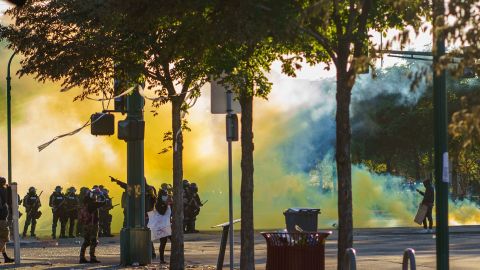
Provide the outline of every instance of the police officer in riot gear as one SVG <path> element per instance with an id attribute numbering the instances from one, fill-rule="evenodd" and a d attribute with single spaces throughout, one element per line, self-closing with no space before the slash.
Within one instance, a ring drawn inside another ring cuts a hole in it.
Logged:
<path id="1" fill-rule="evenodd" d="M 69 233 L 68 237 L 71 238 L 75 238 L 74 234 L 75 222 L 77 218 L 78 215 L 79 201 L 78 195 L 76 194 L 76 190 L 74 187 L 70 187 L 65 195 L 65 224 L 69 224 Z"/>
<path id="2" fill-rule="evenodd" d="M 103 194 L 105 200 L 105 204 L 99 209 L 99 237 L 114 237 L 111 233 L 111 229 L 112 215 L 108 212 L 113 209 L 112 202 L 112 201 L 108 194 L 109 194 L 109 190 L 105 188 L 102 186 L 99 187 Z"/>
<path id="3" fill-rule="evenodd" d="M 52 209 L 53 216 L 52 231 L 52 238 L 56 240 L 56 229 L 58 221 L 60 220 L 61 227 L 60 232 L 60 238 L 65 238 L 65 227 L 66 223 L 65 216 L 65 201 L 66 203 L 65 197 L 62 193 L 62 187 L 60 186 L 56 186 L 55 190 L 51 195 L 49 201 L 49 205 Z"/>
<path id="4" fill-rule="evenodd" d="M 105 198 L 99 188 L 88 191 L 83 199 L 83 205 L 80 211 L 79 218 L 79 222 L 83 224 L 83 233 L 82 233 L 84 240 L 81 247 L 80 254 L 80 263 L 101 263 L 97 259 L 95 253 L 95 249 L 98 244 L 99 216 L 99 209 L 105 205 Z M 87 247 L 90 247 L 90 261 L 86 260 L 85 254 Z"/>
<path id="5" fill-rule="evenodd" d="M 26 211 L 26 220 L 24 225 L 24 229 L 22 235 L 24 237 L 26 237 L 27 231 L 30 224 L 31 224 L 30 233 L 30 237 L 36 237 L 35 231 L 37 220 L 41 215 L 41 211 L 38 210 L 41 206 L 40 197 L 36 192 L 36 190 L 34 187 L 30 187 L 26 195 L 23 200 L 23 205 Z"/>
<path id="6" fill-rule="evenodd" d="M 188 201 L 184 209 L 185 214 L 183 214 L 187 217 L 186 221 L 187 219 L 185 230 L 186 233 L 198 233 L 199 231 L 195 229 L 196 218 L 198 215 L 200 211 L 200 209 L 203 205 L 198 194 L 198 188 L 196 184 L 197 183 L 191 183 L 189 187 L 188 197 Z"/>
<path id="7" fill-rule="evenodd" d="M 190 183 L 188 180 L 184 179 L 183 182 L 183 201 L 184 215 L 183 226 L 185 234 L 187 231 L 187 224 L 191 223 L 190 222 L 190 214 L 189 216 L 187 212 L 188 210 L 188 204 L 191 199 L 190 192 Z"/>

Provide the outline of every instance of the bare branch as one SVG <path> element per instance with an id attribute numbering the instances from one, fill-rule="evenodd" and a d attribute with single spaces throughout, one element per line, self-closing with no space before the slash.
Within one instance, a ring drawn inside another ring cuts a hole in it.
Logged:
<path id="1" fill-rule="evenodd" d="M 169 96 L 173 96 L 172 97 L 176 95 L 175 86 L 174 88 L 173 80 L 170 73 L 169 63 L 166 61 L 161 64 L 161 66 L 164 76 L 164 87 L 167 89 Z"/>

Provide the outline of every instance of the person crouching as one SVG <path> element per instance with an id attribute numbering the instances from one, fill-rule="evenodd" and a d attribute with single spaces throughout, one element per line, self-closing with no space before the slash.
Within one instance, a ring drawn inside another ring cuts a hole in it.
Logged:
<path id="1" fill-rule="evenodd" d="M 101 263 L 97 259 L 95 255 L 95 250 L 98 243 L 97 238 L 98 238 L 99 224 L 99 208 L 105 205 L 104 197 L 100 189 L 97 188 L 90 191 L 86 192 L 83 202 L 83 205 L 79 212 L 78 222 L 83 225 L 83 236 L 84 240 L 81 247 L 80 252 L 80 258 L 79 263 Z M 90 247 L 90 261 L 86 260 L 85 254 L 87 247 Z"/>

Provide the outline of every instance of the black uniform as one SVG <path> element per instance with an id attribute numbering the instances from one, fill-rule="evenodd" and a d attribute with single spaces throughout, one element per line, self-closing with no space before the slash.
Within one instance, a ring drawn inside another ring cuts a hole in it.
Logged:
<path id="1" fill-rule="evenodd" d="M 186 205 L 184 207 L 185 224 L 185 228 L 184 228 L 186 233 L 198 233 L 199 231 L 195 229 L 196 218 L 198 215 L 200 211 L 200 207 L 203 206 L 203 205 L 198 194 L 198 190 L 196 186 L 192 183 L 186 197 L 187 201 Z"/>
<path id="2" fill-rule="evenodd" d="M 97 197 L 101 194 L 96 194 L 96 196 L 89 196 L 90 192 L 89 191 L 83 200 L 83 206 L 81 210 L 80 218 L 79 222 L 83 222 L 83 233 L 84 241 L 82 244 L 80 252 L 80 263 L 85 263 L 89 262 L 94 263 L 100 262 L 96 259 L 95 250 L 98 243 L 97 239 L 98 235 L 99 225 L 99 208 L 105 205 L 105 201 L 99 201 Z M 87 247 L 90 247 L 90 261 L 86 261 L 85 254 Z M 83 220 L 81 217 L 85 211 L 88 215 L 88 220 Z"/>
<path id="3" fill-rule="evenodd" d="M 29 226 L 31 223 L 30 234 L 33 237 L 35 237 L 35 231 L 37 220 L 40 217 L 41 213 L 39 209 L 41 206 L 41 204 L 39 196 L 34 192 L 30 192 L 28 193 L 27 193 L 23 200 L 23 206 L 25 207 L 26 215 L 26 219 L 22 236 L 25 237 Z"/>
<path id="4" fill-rule="evenodd" d="M 55 239 L 56 237 L 56 229 L 58 221 L 60 220 L 61 225 L 60 236 L 61 238 L 65 238 L 65 229 L 66 225 L 65 212 L 65 196 L 60 192 L 55 191 L 51 195 L 49 201 L 49 205 L 52 209 L 53 216 L 52 231 L 52 238 Z"/>
<path id="5" fill-rule="evenodd" d="M 73 192 L 70 192 L 65 195 L 65 224 L 69 224 L 69 237 L 71 238 L 75 238 L 74 234 L 75 222 L 78 216 L 79 200 L 78 196 Z"/>
<path id="6" fill-rule="evenodd" d="M 417 191 L 424 197 L 421 203 L 427 206 L 427 212 L 425 217 L 423 221 L 423 225 L 424 229 L 427 229 L 427 219 L 428 221 L 428 229 L 432 230 L 433 226 L 433 222 L 432 213 L 434 202 L 434 190 L 432 185 L 430 181 L 424 181 L 423 183 L 426 189 L 425 192 L 418 190 Z"/>
<path id="7" fill-rule="evenodd" d="M 99 210 L 99 237 L 112 237 L 111 230 L 112 215 L 108 212 L 113 208 L 111 198 L 107 195 L 109 194 L 104 194 L 104 198 L 105 204 Z"/>
<path id="8" fill-rule="evenodd" d="M 184 218 L 183 223 L 184 232 L 187 232 L 188 230 L 188 224 L 190 223 L 190 219 L 191 215 L 189 213 L 189 202 L 191 201 L 192 197 L 190 191 L 190 186 L 189 182 L 188 184 L 184 182 L 183 191 L 183 207 L 184 209 L 183 214 Z"/>
<path id="9" fill-rule="evenodd" d="M 13 209 L 12 211 L 13 203 L 11 186 L 9 185 L 8 184 L 6 188 L 7 192 L 7 198 L 9 214 L 7 218 L 8 222 L 7 221 L 10 232 L 10 236 L 13 240 L 14 235 L 13 234 Z M 22 201 L 20 197 L 21 196 L 17 194 L 17 200 L 18 206 L 22 205 Z M 23 215 L 21 214 L 23 213 L 19 212 L 19 218 Z"/>
<path id="10" fill-rule="evenodd" d="M 3 255 L 5 263 L 9 263 L 14 262 L 14 259 L 8 257 L 6 253 L 6 243 L 9 242 L 9 232 L 8 223 L 7 219 L 9 215 L 9 197 L 7 188 L 6 183 L 6 179 L 0 176 L 0 251 Z"/>

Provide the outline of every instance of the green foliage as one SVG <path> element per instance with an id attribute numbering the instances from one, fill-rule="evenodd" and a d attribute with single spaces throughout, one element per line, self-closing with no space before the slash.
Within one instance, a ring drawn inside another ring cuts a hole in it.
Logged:
<path id="1" fill-rule="evenodd" d="M 299 1 L 277 0 L 265 0 L 259 1 L 248 0 L 244 1 L 212 1 L 210 20 L 210 28 L 215 30 L 212 34 L 216 40 L 216 45 L 210 54 L 210 64 L 212 70 L 213 79 L 220 79 L 220 83 L 231 88 L 239 96 L 255 96 L 266 98 L 271 90 L 271 84 L 265 74 L 269 72 L 273 61 L 280 60 L 283 64 L 283 70 L 287 75 L 294 76 L 296 69 L 301 67 L 296 63 L 301 59 L 297 57 L 285 57 L 288 53 L 293 51 L 292 47 L 296 46 L 289 38 L 288 34 L 291 30 L 291 19 L 299 9 Z"/>
<path id="2" fill-rule="evenodd" d="M 393 0 L 375 1 L 371 0 L 361 1 L 320 1 L 310 1 L 303 7 L 303 15 L 298 22 L 298 26 L 305 36 L 301 38 L 307 43 L 300 49 L 309 63 L 317 63 L 322 62 L 327 64 L 334 63 L 337 69 L 347 73 L 350 86 L 353 86 L 355 74 L 362 70 L 364 65 L 377 56 L 375 44 L 369 42 L 367 33 L 370 29 L 382 32 L 392 28 L 405 30 L 406 26 L 413 26 L 414 31 L 419 28 L 423 17 L 429 14 L 429 4 L 422 0 L 409 1 L 404 0 L 400 1 Z M 408 32 L 397 39 L 402 43 L 406 43 Z"/>

